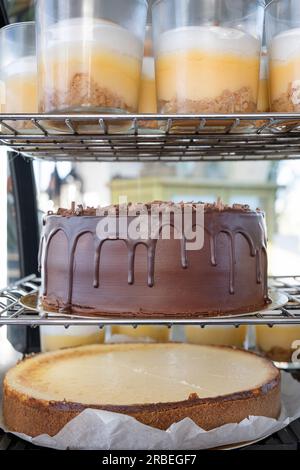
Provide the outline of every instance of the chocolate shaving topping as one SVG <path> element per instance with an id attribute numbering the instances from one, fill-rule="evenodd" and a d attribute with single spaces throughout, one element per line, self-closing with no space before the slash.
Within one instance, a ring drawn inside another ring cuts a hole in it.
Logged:
<path id="1" fill-rule="evenodd" d="M 215 211 L 220 212 L 255 212 L 259 213 L 263 212 L 258 208 L 256 210 L 252 210 L 248 204 L 236 204 L 230 205 L 224 204 L 222 200 L 219 197 L 216 203 L 190 202 L 182 202 L 176 203 L 172 202 L 156 201 L 145 203 L 131 203 L 118 205 L 118 204 L 98 208 L 90 207 L 84 207 L 82 204 L 76 206 L 73 202 L 70 209 L 60 208 L 56 212 L 50 211 L 46 214 L 49 216 L 53 216 L 53 215 L 65 217 L 100 216 L 111 214 L 121 215 L 132 214 L 138 214 L 145 213 L 145 209 L 149 214 L 152 209 L 161 212 L 172 212 L 176 208 L 182 208 L 180 209 L 188 208 L 195 211 L 199 205 L 204 205 L 204 212 L 211 212 Z"/>

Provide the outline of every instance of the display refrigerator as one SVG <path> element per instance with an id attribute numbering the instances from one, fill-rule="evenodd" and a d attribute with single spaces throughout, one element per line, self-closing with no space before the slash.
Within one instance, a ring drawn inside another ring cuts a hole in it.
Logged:
<path id="1" fill-rule="evenodd" d="M 244 99 L 243 110 L 236 104 L 224 112 L 222 101 L 218 105 L 206 102 L 207 109 L 201 113 L 194 109 L 189 99 L 179 99 L 175 104 L 163 97 L 151 107 L 147 102 L 153 91 L 148 88 L 144 95 L 143 108 L 133 111 L 111 96 L 107 112 L 94 111 L 92 102 L 97 91 L 83 99 L 92 101 L 80 112 L 66 102 L 81 94 L 80 83 L 76 81 L 75 94 L 68 98 L 66 93 L 49 100 L 46 95 L 38 111 L 20 111 L 21 104 L 0 114 L 0 204 L 4 236 L 0 235 L 1 265 L 5 264 L 0 274 L 0 344 L 6 345 L 13 356 L 32 354 L 47 350 L 46 342 L 58 331 L 61 336 L 75 328 L 88 329 L 111 336 L 114 331 L 130 337 L 141 328 L 158 328 L 163 340 L 197 342 L 197 332 L 232 331 L 231 344 L 267 353 L 269 343 L 278 355 L 271 358 L 283 372 L 300 381 L 300 362 L 282 356 L 282 338 L 288 330 L 294 341 L 300 328 L 300 221 L 298 208 L 300 180 L 300 113 L 296 110 L 271 112 L 267 109 L 253 110 L 250 100 L 235 96 L 239 103 Z M 40 309 L 35 302 L 41 287 L 39 260 L 40 239 L 46 213 L 51 214 L 60 207 L 74 207 L 74 201 L 84 207 L 107 206 L 118 202 L 120 195 L 125 195 L 131 202 L 147 202 L 151 200 L 183 201 L 202 200 L 208 204 L 218 200 L 230 205 L 238 202 L 265 209 L 270 243 L 268 284 L 276 299 L 272 305 L 255 313 L 231 316 L 199 316 L 195 318 L 174 317 L 161 319 L 140 317 L 128 318 L 124 315 L 117 318 L 66 316 L 64 312 L 48 313 Z M 299 418 L 280 431 L 256 443 L 248 444 L 247 450 L 300 450 L 300 422 Z M 51 54 L 47 40 L 54 31 L 39 12 L 39 26 L 41 62 L 47 64 L 43 73 L 44 87 L 51 90 L 66 70 L 60 67 L 56 79 L 50 62 Z M 0 0 L 0 28 L 12 23 L 31 22 L 34 18 L 34 2 Z M 180 22 L 185 10 L 168 14 L 168 0 L 152 2 L 166 7 L 157 12 L 154 38 Z M 0 450 L 44 450 L 0 429 Z M 153 50 L 145 47 L 145 71 L 155 76 Z M 174 66 L 171 73 L 184 90 L 187 75 Z M 19 64 L 22 59 L 18 46 L 10 47 L 9 40 L 3 34 L 1 46 L 4 50 L 6 40 L 8 55 L 19 52 Z M 73 37 L 75 25 L 66 23 L 63 30 L 64 42 Z M 196 79 L 216 83 L 215 76 L 210 73 Z M 208 9 L 216 11 L 221 2 L 210 1 Z M 128 44 L 124 35 L 124 45 L 135 51 L 135 42 Z M 130 21 L 147 21 L 141 13 Z M 120 11 L 110 13 L 111 17 L 122 13 L 124 6 L 120 0 Z M 31 41 L 23 32 L 23 48 Z M 221 83 L 229 77 L 219 69 Z M 147 33 L 151 30 L 151 17 L 148 12 Z M 266 67 L 261 67 L 261 82 L 265 79 Z M 157 58 L 156 73 L 164 69 Z M 195 22 L 190 21 L 192 29 L 199 20 L 195 9 Z M 127 89 L 124 82 L 116 84 L 117 89 Z M 52 22 L 60 10 L 53 7 Z M 160 86 L 161 96 L 170 86 Z M 168 24 L 157 19 L 166 15 Z M 156 55 L 161 46 L 156 38 Z M 85 53 L 90 46 L 87 41 L 83 46 Z M 270 37 L 263 39 L 266 45 L 272 41 Z M 207 342 L 214 341 L 213 336 L 208 335 Z M 1 70 L 6 59 L 3 54 Z M 269 35 L 275 34 L 270 26 Z"/>

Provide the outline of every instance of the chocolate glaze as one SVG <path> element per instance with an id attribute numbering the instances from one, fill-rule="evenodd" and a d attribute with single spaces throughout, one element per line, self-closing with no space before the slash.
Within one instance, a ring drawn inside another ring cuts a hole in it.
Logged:
<path id="1" fill-rule="evenodd" d="M 43 279 L 42 300 L 44 307 L 70 313 L 99 315 L 116 314 L 137 316 L 170 315 L 180 315 L 193 316 L 201 314 L 215 315 L 246 312 L 263 307 L 268 301 L 266 236 L 264 214 L 259 211 L 252 212 L 245 206 L 223 207 L 217 210 L 210 205 L 205 208 L 205 242 L 202 250 L 194 251 L 186 251 L 186 239 L 174 240 L 174 225 L 171 214 L 171 240 L 126 240 L 105 238 L 101 240 L 97 237 L 96 229 L 101 217 L 97 216 L 89 209 L 91 215 L 84 215 L 69 211 L 60 215 L 51 215 L 47 217 L 41 242 L 39 261 Z M 158 230 L 162 230 L 162 217 Z M 129 224 L 134 217 L 128 217 Z"/>

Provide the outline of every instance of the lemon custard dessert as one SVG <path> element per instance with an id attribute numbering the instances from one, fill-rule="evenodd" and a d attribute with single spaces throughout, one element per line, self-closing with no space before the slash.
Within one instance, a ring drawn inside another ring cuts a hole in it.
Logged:
<path id="1" fill-rule="evenodd" d="M 136 112 L 138 108 L 138 101 L 143 45 L 142 41 L 128 30 L 114 23 L 102 20 L 72 18 L 74 19 L 61 21 L 52 27 L 52 36 L 46 49 L 47 53 L 41 57 L 40 74 L 41 89 L 40 112 L 64 111 L 75 112 L 86 110 L 97 112 Z"/>
<path id="2" fill-rule="evenodd" d="M 275 361 L 282 362 L 292 362 L 292 355 L 300 345 L 300 327 L 296 325 L 291 326 L 289 325 L 275 325 L 271 330 L 268 326 L 262 325 L 256 326 L 256 344 L 259 350 L 265 354 L 269 358 Z"/>
<path id="3" fill-rule="evenodd" d="M 164 113 L 248 113 L 256 111 L 259 79 L 260 53 L 260 40 L 241 30 L 216 26 L 204 26 L 198 27 L 190 26 L 169 30 L 159 36 L 156 46 L 156 74 L 159 110 Z"/>
<path id="4" fill-rule="evenodd" d="M 5 112 L 10 113 L 37 113 L 37 65 L 36 56 L 27 56 L 29 57 L 20 58 L 2 69 L 2 76 L 5 92 Z"/>
<path id="5" fill-rule="evenodd" d="M 271 110 L 274 112 L 300 112 L 300 28 L 295 28 L 283 32 L 274 37 L 270 46 L 270 90 Z"/>

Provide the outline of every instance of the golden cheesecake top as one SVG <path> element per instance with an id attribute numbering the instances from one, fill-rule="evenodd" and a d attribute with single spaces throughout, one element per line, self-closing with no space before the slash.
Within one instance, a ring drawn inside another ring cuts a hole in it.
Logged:
<path id="1" fill-rule="evenodd" d="M 64 401 L 89 405 L 125 405 L 163 403 L 184 401 L 195 394 L 200 398 L 210 398 L 244 392 L 260 388 L 278 378 L 278 372 L 271 362 L 250 353 L 229 348 L 169 343 L 171 344 L 133 344 L 89 346 L 39 355 L 22 362 L 8 373 L 5 380 L 5 385 L 26 396 L 40 400 L 51 401 Z"/>

